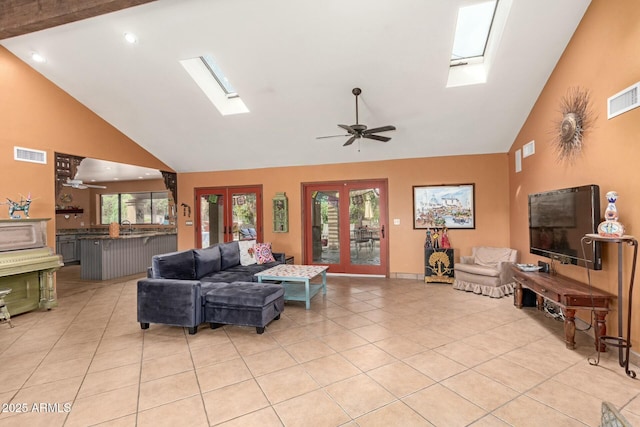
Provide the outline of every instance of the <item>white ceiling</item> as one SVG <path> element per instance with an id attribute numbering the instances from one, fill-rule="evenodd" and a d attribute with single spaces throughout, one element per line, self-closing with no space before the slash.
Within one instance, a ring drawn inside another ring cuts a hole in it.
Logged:
<path id="1" fill-rule="evenodd" d="M 86 158 L 81 161 L 74 179 L 78 179 L 89 184 L 93 182 L 107 182 L 116 180 L 121 181 L 146 180 L 155 179 L 162 179 L 162 175 L 160 171 L 154 169 L 119 163 L 88 158 Z"/>
<path id="2" fill-rule="evenodd" d="M 445 88 L 458 7 L 474 0 L 161 0 L 121 11 L 9 39 L 0 42 L 20 58 L 178 172 L 209 171 L 423 157 L 507 152 L 591 0 L 512 0 L 511 10 L 486 84 L 452 88 Z M 178 61 L 207 54 L 214 56 L 250 110 L 248 114 L 222 117 L 195 84 Z M 362 88 L 359 121 L 371 127 L 395 125 L 398 131 L 383 134 L 394 138 L 387 143 L 368 140 L 342 148 L 347 138 L 315 139 L 319 136 L 344 134 L 336 124 L 355 124 L 354 86 Z M 124 31 L 136 33 L 140 41 L 132 46 L 123 40 Z M 35 64 L 28 55 L 35 50 L 46 57 L 47 63 Z"/>

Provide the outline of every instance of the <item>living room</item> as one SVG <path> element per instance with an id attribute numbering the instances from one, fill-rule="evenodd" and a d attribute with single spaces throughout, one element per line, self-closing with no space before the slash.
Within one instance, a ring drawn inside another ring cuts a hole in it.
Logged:
<path id="1" fill-rule="evenodd" d="M 289 198 L 289 233 L 274 233 L 266 226 L 263 240 L 272 242 L 275 249 L 302 259 L 301 184 L 307 182 L 357 180 L 382 177 L 388 180 L 388 218 L 399 219 L 399 225 L 389 225 L 389 278 L 418 278 L 423 271 L 424 232 L 413 228 L 412 185 L 427 185 L 475 183 L 476 228 L 471 230 L 451 230 L 449 236 L 458 257 L 469 254 L 474 246 L 510 247 L 519 250 L 521 262 L 536 263 L 540 258 L 529 253 L 527 195 L 536 192 L 594 183 L 599 185 L 602 193 L 615 189 L 620 196 L 618 206 L 620 221 L 626 225 L 628 234 L 635 234 L 634 224 L 640 221 L 640 199 L 636 195 L 638 149 L 634 144 L 640 133 L 639 108 L 608 120 L 606 108 L 608 98 L 638 81 L 640 62 L 637 52 L 640 36 L 637 24 L 640 8 L 635 0 L 612 2 L 593 0 L 508 151 L 495 153 L 272 168 L 178 173 L 178 202 L 192 205 L 195 188 L 260 184 L 267 199 L 278 192 L 285 192 Z M 35 197 L 30 216 L 55 218 L 54 164 L 40 165 L 13 161 L 13 146 L 45 150 L 49 159 L 59 152 L 138 165 L 161 170 L 173 169 L 53 84 L 4 48 L 0 46 L 0 90 L 4 100 L 0 103 L 1 155 L 0 164 L 4 179 L 0 185 L 4 198 L 30 193 Z M 553 141 L 561 118 L 560 103 L 570 87 L 588 88 L 593 108 L 593 124 L 584 136 L 584 145 L 573 162 L 559 161 Z M 604 269 L 591 275 L 594 287 L 617 294 L 616 248 L 608 247 L 603 254 Z M 195 246 L 195 234 L 186 217 L 178 215 L 178 248 L 185 249 Z M 522 159 L 522 172 L 515 172 L 516 151 L 535 140 L 535 154 Z M 558 273 L 586 282 L 584 269 L 569 265 L 558 265 Z M 273 218 L 269 208 L 263 211 L 263 224 L 271 224 Z M 55 227 L 48 227 L 48 242 L 55 242 Z M 631 339 L 636 346 L 640 339 L 640 330 L 634 330 Z M 634 303 L 634 324 L 638 323 L 639 307 Z M 624 272 L 630 272 L 630 259 L 625 257 Z M 608 319 L 615 319 L 615 306 Z M 615 331 L 615 324 L 610 320 L 609 329 Z M 495 117 L 497 127 L 502 117 Z M 588 322 L 588 313 L 581 317 Z"/>

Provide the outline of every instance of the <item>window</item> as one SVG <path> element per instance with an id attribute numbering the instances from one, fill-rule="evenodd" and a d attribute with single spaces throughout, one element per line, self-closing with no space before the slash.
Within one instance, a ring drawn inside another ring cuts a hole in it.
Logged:
<path id="1" fill-rule="evenodd" d="M 247 113 L 249 110 L 224 74 L 219 66 L 210 55 L 206 55 L 179 61 L 186 71 L 223 116 L 236 114 Z"/>
<path id="2" fill-rule="evenodd" d="M 458 15 L 454 43 L 451 58 L 451 66 L 466 65 L 470 59 L 476 58 L 481 60 L 485 53 L 493 20 L 495 13 L 497 4 L 497 0 L 493 0 L 468 6 L 460 7 Z"/>
<path id="3" fill-rule="evenodd" d="M 169 213 L 168 209 L 169 203 L 168 192 L 140 192 L 136 193 L 101 194 L 101 224 L 106 225 L 114 222 L 121 223 L 128 220 L 131 224 L 165 224 Z"/>
<path id="4" fill-rule="evenodd" d="M 453 46 L 449 64 L 449 73 L 446 87 L 456 87 L 486 83 L 492 63 L 495 59 L 509 14 L 511 6 L 514 0 L 495 0 L 487 1 L 477 0 L 470 5 L 459 7 Z"/>

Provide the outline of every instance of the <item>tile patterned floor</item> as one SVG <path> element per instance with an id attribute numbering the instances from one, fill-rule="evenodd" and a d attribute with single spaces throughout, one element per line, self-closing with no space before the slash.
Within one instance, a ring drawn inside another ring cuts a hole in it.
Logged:
<path id="1" fill-rule="evenodd" d="M 77 266 L 69 266 L 58 274 L 59 307 L 47 312 L 33 312 L 13 317 L 15 328 L 0 323 L 0 400 L 6 412 L 0 413 L 0 426 L 157 426 L 168 425 L 211 426 L 503 426 L 599 426 L 601 401 L 611 401 L 631 423 L 640 426 L 640 381 L 627 378 L 613 354 L 606 353 L 600 367 L 591 367 L 586 359 L 593 354 L 593 343 L 586 333 L 577 333 L 578 350 L 565 350 L 561 323 L 532 309 L 516 310 L 510 298 L 497 300 L 453 290 L 450 286 L 400 279 L 328 277 L 328 296 L 316 295 L 308 312 L 300 302 L 287 303 L 281 319 L 271 324 L 263 335 L 257 335 L 254 328 L 228 327 L 212 330 L 203 324 L 195 336 L 180 328 L 155 325 L 143 332 L 136 322 L 136 277 L 104 282 L 80 282 Z"/>

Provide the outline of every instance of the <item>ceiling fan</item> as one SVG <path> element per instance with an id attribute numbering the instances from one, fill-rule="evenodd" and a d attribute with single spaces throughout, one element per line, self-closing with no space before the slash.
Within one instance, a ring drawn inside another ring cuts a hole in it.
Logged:
<path id="1" fill-rule="evenodd" d="M 362 92 L 360 88 L 353 88 L 352 93 L 356 98 L 356 124 L 352 125 L 348 125 L 338 124 L 338 126 L 349 133 L 345 135 L 335 135 L 318 137 L 315 139 L 320 139 L 344 136 L 351 136 L 342 146 L 349 146 L 357 139 L 363 138 L 375 140 L 384 142 L 388 142 L 392 138 L 378 135 L 374 133 L 396 130 L 395 126 L 391 125 L 368 129 L 366 125 L 359 123 L 358 114 L 358 97 Z"/>
<path id="2" fill-rule="evenodd" d="M 77 189 L 97 188 L 102 189 L 106 189 L 107 187 L 106 186 L 98 185 L 86 184 L 82 182 L 84 181 L 77 179 L 73 179 L 67 178 L 67 182 L 62 184 L 64 186 L 71 187 Z"/>

